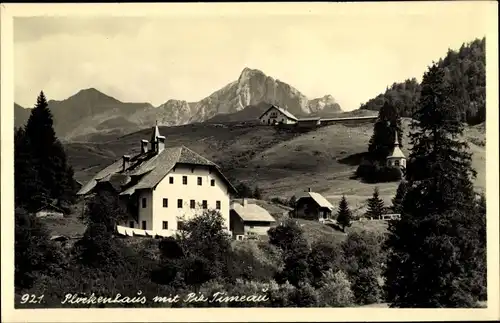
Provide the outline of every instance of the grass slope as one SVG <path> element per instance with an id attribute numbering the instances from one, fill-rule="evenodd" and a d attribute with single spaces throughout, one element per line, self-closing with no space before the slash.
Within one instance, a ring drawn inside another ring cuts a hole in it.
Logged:
<path id="1" fill-rule="evenodd" d="M 203 123 L 172 127 L 161 127 L 159 132 L 166 137 L 166 146 L 184 145 L 219 164 L 227 176 L 253 186 L 258 184 L 266 197 L 278 196 L 288 198 L 294 194 L 309 187 L 314 191 L 320 192 L 336 206 L 342 194 L 346 194 L 353 211 L 362 212 L 375 186 L 379 187 L 381 196 L 389 205 L 398 183 L 365 184 L 350 178 L 359 163 L 360 157 L 367 149 L 368 142 L 373 132 L 373 124 L 346 125 L 338 124 L 325 127 L 305 133 L 294 133 L 255 123 L 219 123 L 211 124 Z M 98 170 L 123 155 L 140 151 L 140 139 L 150 139 L 152 129 L 146 129 L 141 131 L 101 143 L 70 143 L 66 145 L 70 161 L 74 168 L 78 180 L 85 181 L 92 177 Z M 478 189 L 485 189 L 485 137 L 484 126 L 467 127 L 464 135 L 470 144 L 470 149 L 473 154 L 473 165 L 478 173 L 475 184 Z M 404 134 L 409 133 L 409 120 L 405 118 L 403 122 Z M 408 156 L 408 139 L 404 138 L 402 151 Z"/>

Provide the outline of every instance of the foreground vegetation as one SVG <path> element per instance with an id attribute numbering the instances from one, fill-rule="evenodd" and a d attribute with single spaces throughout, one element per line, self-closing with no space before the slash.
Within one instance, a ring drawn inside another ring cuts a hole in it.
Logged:
<path id="1" fill-rule="evenodd" d="M 72 171 L 65 162 L 66 157 L 52 130 L 51 116 L 42 93 L 26 127 L 16 132 L 16 169 L 32 164 L 35 171 L 16 175 L 15 250 L 16 307 L 153 307 L 157 306 L 178 307 L 260 306 L 273 307 L 343 307 L 387 302 L 392 307 L 428 308 L 449 307 L 475 307 L 486 299 L 486 197 L 475 192 L 473 183 L 476 173 L 461 117 L 461 111 L 456 109 L 457 98 L 453 85 L 444 81 L 447 73 L 435 63 L 424 75 L 414 117 L 409 126 L 409 151 L 407 168 L 392 200 L 392 211 L 400 213 L 401 218 L 389 221 L 387 230 L 376 231 L 356 230 L 349 194 L 340 196 L 337 220 L 343 239 L 328 238 L 328 233 L 317 235 L 310 222 L 286 220 L 269 230 L 267 241 L 232 241 L 225 232 L 222 217 L 217 211 L 207 211 L 188 221 L 184 230 L 174 237 L 157 239 L 126 240 L 116 235 L 116 224 L 123 213 L 113 194 L 96 193 L 82 212 L 86 227 L 82 237 L 71 244 L 60 244 L 50 239 L 46 226 L 32 214 L 42 198 L 64 205 L 74 199 Z M 258 143 L 259 151 L 247 153 L 231 139 L 221 145 L 240 147 L 240 159 L 232 162 L 242 168 L 263 156 L 276 156 L 270 161 L 293 168 L 294 159 L 279 160 L 276 145 L 284 147 L 283 138 L 295 143 L 297 158 L 302 159 L 300 145 L 304 138 L 286 132 L 276 136 L 268 129 L 269 137 Z M 376 188 L 368 202 L 368 216 L 378 219 L 388 209 Z M 242 194 L 260 199 L 263 194 L 260 187 L 241 184 Z M 256 143 L 255 133 L 236 127 L 216 133 L 245 132 L 248 146 Z M 43 158 L 40 151 L 56 151 L 57 159 Z M 293 205 L 293 199 L 276 199 L 280 203 Z M 400 124 L 396 119 L 392 125 L 397 132 Z M 370 153 L 377 154 L 381 146 L 377 145 Z M 37 129 L 37 139 L 28 134 Z"/>

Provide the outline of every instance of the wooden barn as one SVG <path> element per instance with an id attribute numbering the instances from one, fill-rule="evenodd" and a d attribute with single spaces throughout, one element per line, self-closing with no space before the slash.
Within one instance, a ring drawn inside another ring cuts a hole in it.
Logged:
<path id="1" fill-rule="evenodd" d="M 293 212 L 293 216 L 297 218 L 301 218 L 309 220 L 314 220 L 321 221 L 327 219 L 331 219 L 333 214 L 334 209 L 333 205 L 320 194 L 315 192 L 312 192 L 310 188 L 308 190 L 302 193 L 295 195 L 296 203 L 295 208 Z"/>

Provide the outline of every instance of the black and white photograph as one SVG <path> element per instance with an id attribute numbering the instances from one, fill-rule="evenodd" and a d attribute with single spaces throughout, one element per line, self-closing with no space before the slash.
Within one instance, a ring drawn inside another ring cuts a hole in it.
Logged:
<path id="1" fill-rule="evenodd" d="M 373 320 L 448 319 L 482 320 L 499 319 L 498 112 L 498 4 L 492 1 L 328 3 L 2 4 L 1 127 L 2 139 L 2 311 L 6 322 L 174 320 L 185 321 Z"/>

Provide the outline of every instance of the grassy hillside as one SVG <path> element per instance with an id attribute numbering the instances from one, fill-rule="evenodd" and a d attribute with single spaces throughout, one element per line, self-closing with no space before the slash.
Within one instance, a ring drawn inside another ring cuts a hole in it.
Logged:
<path id="1" fill-rule="evenodd" d="M 166 137 L 167 146 L 184 145 L 219 164 L 228 177 L 253 185 L 259 185 L 266 197 L 278 196 L 288 198 L 298 192 L 308 188 L 323 193 L 335 206 L 342 194 L 346 194 L 353 210 L 362 212 L 367 198 L 371 196 L 374 187 L 378 186 L 382 197 L 388 203 L 396 191 L 397 183 L 365 184 L 349 178 L 358 164 L 362 153 L 366 151 L 368 142 L 372 133 L 373 124 L 351 125 L 332 125 L 305 133 L 295 133 L 253 123 L 237 123 L 209 124 L 202 123 L 173 127 L 161 127 L 159 132 Z M 77 179 L 83 181 L 87 180 L 103 167 L 124 154 L 139 151 L 141 139 L 150 139 L 151 128 L 102 143 L 71 143 L 66 145 L 71 163 L 74 167 Z M 479 173 L 475 182 L 476 188 L 485 189 L 485 137 L 484 124 L 466 128 L 465 137 L 469 141 L 473 157 L 473 165 Z M 403 123 L 404 133 L 409 133 L 409 119 L 404 119 Z M 405 137 L 403 151 L 408 156 L 408 145 Z"/>

